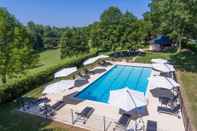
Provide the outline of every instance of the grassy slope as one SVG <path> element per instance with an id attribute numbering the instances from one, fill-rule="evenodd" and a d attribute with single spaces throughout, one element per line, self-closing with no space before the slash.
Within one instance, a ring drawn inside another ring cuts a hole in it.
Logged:
<path id="1" fill-rule="evenodd" d="M 54 65 L 56 61 L 60 61 L 60 57 L 59 59 L 60 53 L 59 49 L 56 49 L 52 50 L 48 50 L 41 53 L 40 54 L 39 61 L 37 67 L 34 67 L 36 68 L 29 70 L 33 72 L 36 71 L 37 71 L 44 70 L 42 69 L 49 67 L 47 66 L 52 66 Z M 9 77 L 7 81 L 9 82 L 13 80 L 17 80 L 15 79 L 9 79 Z M 2 82 L 0 79 L 0 85 L 2 84 L 1 81 Z"/>
<path id="2" fill-rule="evenodd" d="M 197 129 L 197 73 L 187 72 L 179 72 L 181 81 L 182 83 L 182 87 L 184 87 L 184 88 L 183 92 L 187 99 L 186 100 L 186 104 L 188 108 L 187 109 L 189 112 L 190 117 L 192 121 L 194 127 Z"/>
<path id="3" fill-rule="evenodd" d="M 47 121 L 37 117 L 21 113 L 17 112 L 15 109 L 17 108 L 17 104 L 14 102 L 12 102 L 4 105 L 0 105 L 0 131 L 18 131 L 35 131 L 48 129 L 57 131 L 61 130 L 62 131 L 68 131 L 80 130 L 69 126 L 68 126 L 50 121 Z M 39 66 L 34 69 L 31 69 L 30 72 L 40 71 L 60 63 L 66 60 L 67 59 L 61 60 L 60 57 L 60 53 L 59 49 L 54 49 L 56 50 L 49 50 L 41 53 L 40 56 L 40 61 Z M 42 87 L 39 87 L 31 91 L 24 95 L 25 97 L 36 98 L 40 96 L 43 89 Z"/>
<path id="4" fill-rule="evenodd" d="M 35 68 L 27 70 L 31 73 L 35 73 L 46 69 L 47 68 L 49 68 L 64 62 L 71 58 L 68 58 L 60 59 L 60 49 L 50 49 L 52 50 L 48 50 L 40 53 L 39 61 Z M 13 79 L 8 79 L 8 84 L 11 81 L 16 80 L 16 78 L 11 78 Z M 2 84 L 0 79 L 0 85 Z"/>
<path id="5" fill-rule="evenodd" d="M 189 52 L 188 52 L 177 54 L 172 51 L 165 53 L 148 53 L 144 56 L 141 56 L 137 57 L 136 61 L 139 62 L 144 62 L 148 63 L 153 58 L 165 58 L 169 60 L 170 60 L 176 64 L 176 68 L 178 69 L 178 74 L 181 81 L 180 82 L 182 86 L 182 91 L 186 101 L 187 109 L 189 111 L 189 115 L 192 121 L 193 126 L 197 129 L 197 54 L 196 54 Z"/>
<path id="6" fill-rule="evenodd" d="M 60 60 L 60 49 L 50 49 L 52 50 L 48 50 L 40 53 L 40 56 L 38 66 L 35 68 L 30 70 L 30 72 L 40 71 L 44 69 L 48 68 L 52 66 L 54 66 L 63 62 L 64 61 L 66 61 L 67 58 L 66 58 L 62 60 L 61 58 Z"/>

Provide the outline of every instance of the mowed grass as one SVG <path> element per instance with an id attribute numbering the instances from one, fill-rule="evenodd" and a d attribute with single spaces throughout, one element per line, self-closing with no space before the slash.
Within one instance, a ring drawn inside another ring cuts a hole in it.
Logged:
<path id="1" fill-rule="evenodd" d="M 29 70 L 30 72 L 41 71 L 47 68 L 49 68 L 53 66 L 57 65 L 67 60 L 68 59 L 70 58 L 68 58 L 60 59 L 60 53 L 61 55 L 60 50 L 61 49 L 49 49 L 51 50 L 47 50 L 45 51 L 40 53 L 39 55 L 40 55 L 38 64 L 37 65 L 35 68 Z"/>
<path id="2" fill-rule="evenodd" d="M 78 56 L 68 57 L 67 57 L 63 59 L 60 58 L 60 53 L 61 55 L 60 49 L 51 49 L 49 50 L 44 51 L 40 53 L 39 54 L 39 61 L 38 61 L 36 66 L 34 67 L 35 68 L 29 69 L 25 71 L 27 73 L 20 75 L 22 76 L 30 74 L 32 74 L 42 71 L 60 64 L 64 63 L 69 60 Z M 14 77 L 13 78 L 9 78 L 7 79 L 7 83 L 14 81 L 16 81 L 21 78 L 19 77 L 20 78 Z M 1 80 L 0 81 L 0 89 L 2 84 L 3 84 Z"/>
<path id="3" fill-rule="evenodd" d="M 136 62 L 143 63 L 150 63 L 151 59 L 160 58 L 161 58 L 165 59 L 170 60 L 170 57 L 176 54 L 176 51 L 174 50 L 170 50 L 166 52 L 146 52 L 145 55 L 141 56 L 137 56 L 135 60 Z"/>
<path id="4" fill-rule="evenodd" d="M 175 51 L 168 51 L 170 52 L 157 53 L 151 52 L 145 53 L 147 54 L 143 56 L 139 56 L 136 58 L 136 62 L 149 63 L 150 63 L 150 60 L 154 58 L 164 58 L 170 60 L 176 66 L 177 72 L 181 85 L 182 89 L 181 90 L 183 94 L 184 98 L 190 118 L 191 118 L 192 124 L 196 131 L 197 127 L 197 53 L 191 52 L 183 52 L 178 54 L 177 55 Z"/>
<path id="5" fill-rule="evenodd" d="M 177 72 L 179 73 L 182 86 L 184 89 L 182 90 L 184 95 L 186 98 L 185 104 L 186 102 L 188 112 L 194 127 L 195 127 L 196 130 L 197 128 L 197 73 L 187 72 Z"/>
<path id="6" fill-rule="evenodd" d="M 83 131 L 82 129 L 71 127 L 71 126 L 55 122 L 48 120 L 43 119 L 39 117 L 23 113 L 16 111 L 19 106 L 16 101 L 15 101 L 2 105 L 0 105 L 0 131 Z M 48 50 L 41 53 L 40 54 L 38 65 L 33 69 L 28 70 L 29 73 L 33 73 L 38 71 L 38 72 L 54 66 L 61 63 L 66 61 L 68 59 L 73 59 L 71 58 L 60 59 L 60 50 L 58 49 L 54 49 L 52 50 Z M 36 98 L 40 97 L 45 85 L 38 87 L 27 93 L 22 97 L 24 97 L 32 99 L 36 99 Z M 17 79 L 9 79 L 9 81 L 15 80 Z"/>

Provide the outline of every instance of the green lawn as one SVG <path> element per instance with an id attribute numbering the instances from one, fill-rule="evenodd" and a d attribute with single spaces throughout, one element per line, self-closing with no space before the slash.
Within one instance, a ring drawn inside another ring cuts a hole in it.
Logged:
<path id="1" fill-rule="evenodd" d="M 161 58 L 170 60 L 170 57 L 176 54 L 176 51 L 174 50 L 170 50 L 166 52 L 146 52 L 146 54 L 141 56 L 137 56 L 135 61 L 137 62 L 144 63 L 150 63 L 151 59 L 157 58 Z"/>
<path id="2" fill-rule="evenodd" d="M 44 69 L 49 68 L 58 64 L 62 63 L 62 62 L 67 60 L 67 58 L 63 59 L 60 59 L 60 49 L 50 49 L 52 50 L 47 50 L 45 51 L 40 53 L 39 61 L 37 67 L 35 68 L 30 70 L 30 72 L 40 71 Z"/>
<path id="3" fill-rule="evenodd" d="M 197 128 L 197 73 L 187 72 L 179 72 L 181 81 L 182 83 L 182 88 L 183 86 L 184 90 L 182 90 L 185 97 L 186 97 L 186 102 L 185 100 L 187 107 L 188 112 L 189 110 L 189 115 L 192 121 L 193 125 L 195 128 L 196 130 Z"/>
<path id="4" fill-rule="evenodd" d="M 47 50 L 43 52 L 40 53 L 39 55 L 40 55 L 38 64 L 33 68 L 31 69 L 26 70 L 26 74 L 32 73 L 31 74 L 39 72 L 55 66 L 58 65 L 60 65 L 66 62 L 67 61 L 73 59 L 71 58 L 76 58 L 76 56 L 64 58 L 65 59 L 60 59 L 60 49 L 50 49 L 52 50 Z M 15 78 L 8 78 L 7 83 L 11 82 L 15 80 L 17 81 L 18 78 L 14 77 Z M 2 83 L 0 79 L 0 87 Z M 22 76 L 24 75 L 23 73 Z"/>

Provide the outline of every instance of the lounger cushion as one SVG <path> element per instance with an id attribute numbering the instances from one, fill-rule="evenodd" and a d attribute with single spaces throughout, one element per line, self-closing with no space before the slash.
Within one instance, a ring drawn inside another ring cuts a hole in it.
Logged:
<path id="1" fill-rule="evenodd" d="M 173 108 L 163 107 L 158 107 L 158 112 L 166 113 L 173 114 L 178 113 L 179 109 L 180 109 L 180 105 L 177 105 L 177 106 Z"/>
<path id="2" fill-rule="evenodd" d="M 89 118 L 94 111 L 94 108 L 90 107 L 87 107 L 83 109 L 81 113 L 78 114 L 83 117 Z"/>
<path id="3" fill-rule="evenodd" d="M 147 123 L 147 127 L 146 131 L 157 131 L 157 122 L 155 121 L 148 120 Z"/>
<path id="4" fill-rule="evenodd" d="M 62 108 L 65 104 L 64 101 L 59 101 L 53 105 L 52 104 L 52 108 L 55 110 L 58 110 Z"/>
<path id="5" fill-rule="evenodd" d="M 120 118 L 118 122 L 118 124 L 123 125 L 121 126 L 127 127 L 130 121 L 130 115 L 124 114 L 120 117 Z"/>

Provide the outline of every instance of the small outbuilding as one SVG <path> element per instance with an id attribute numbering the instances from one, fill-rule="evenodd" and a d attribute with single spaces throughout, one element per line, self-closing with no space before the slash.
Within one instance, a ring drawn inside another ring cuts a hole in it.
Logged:
<path id="1" fill-rule="evenodd" d="M 171 42 L 169 37 L 164 35 L 158 35 L 157 37 L 150 41 L 150 45 L 149 49 L 152 51 L 161 51 L 166 48 L 169 47 L 171 47 Z"/>

